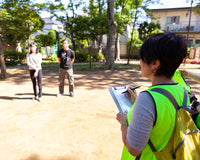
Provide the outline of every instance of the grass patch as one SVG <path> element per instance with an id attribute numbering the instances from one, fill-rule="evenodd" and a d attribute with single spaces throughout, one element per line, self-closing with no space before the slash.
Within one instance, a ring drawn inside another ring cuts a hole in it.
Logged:
<path id="1" fill-rule="evenodd" d="M 49 59 L 45 58 L 46 59 L 42 59 L 42 64 L 58 64 L 58 60 L 54 61 L 53 61 Z"/>
<path id="2" fill-rule="evenodd" d="M 116 66 L 120 69 L 140 69 L 140 65 L 138 64 L 116 64 Z"/>
<path id="3" fill-rule="evenodd" d="M 76 71 L 110 71 L 103 69 L 105 63 L 96 63 L 92 62 L 91 65 L 91 69 L 89 63 L 74 63 L 73 66 L 73 70 Z M 16 66 L 12 69 L 13 68 L 8 69 L 7 72 L 8 77 L 11 77 L 17 75 L 28 74 L 29 72 L 28 68 L 26 64 L 23 65 L 17 66 Z M 42 69 L 44 72 L 49 71 L 57 71 L 59 70 L 59 66 L 58 62 L 52 61 L 48 59 L 43 59 L 42 64 Z M 122 70 L 131 69 L 140 69 L 140 65 L 138 64 L 129 64 L 115 63 L 115 67 L 112 71 Z"/>
<path id="4" fill-rule="evenodd" d="M 73 70 L 76 71 L 95 71 L 104 70 L 103 67 L 106 64 L 102 63 L 97 63 L 91 64 L 91 69 L 90 66 L 88 63 L 80 64 L 82 63 L 78 64 L 80 63 L 75 63 L 73 66 Z M 140 69 L 140 65 L 134 64 L 128 64 L 130 65 L 124 64 L 115 64 L 116 66 L 117 67 L 113 70 L 117 70 L 132 69 Z M 48 70 L 46 71 L 54 70 L 58 70 L 59 68 L 59 64 L 57 63 L 58 64 L 54 64 L 42 65 L 43 70 Z"/>

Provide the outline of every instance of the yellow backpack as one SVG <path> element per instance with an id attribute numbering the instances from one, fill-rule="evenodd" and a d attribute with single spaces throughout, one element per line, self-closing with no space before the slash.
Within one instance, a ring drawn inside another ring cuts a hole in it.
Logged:
<path id="1" fill-rule="evenodd" d="M 175 125 L 173 133 L 168 143 L 161 151 L 157 151 L 153 144 L 151 140 L 149 140 L 148 144 L 149 144 L 157 159 L 160 160 L 200 160 L 200 131 L 195 124 L 191 116 L 191 114 L 195 114 L 197 112 L 187 107 L 187 94 L 185 90 L 184 91 L 184 99 L 183 106 L 180 107 L 174 97 L 167 91 L 163 89 L 159 88 L 153 88 L 155 89 L 151 89 L 151 91 L 154 91 L 164 95 L 171 101 L 175 108 L 177 112 Z"/>

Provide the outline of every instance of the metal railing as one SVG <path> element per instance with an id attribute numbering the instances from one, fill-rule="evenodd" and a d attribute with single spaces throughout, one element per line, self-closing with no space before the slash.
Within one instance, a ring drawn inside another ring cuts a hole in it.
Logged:
<path id="1" fill-rule="evenodd" d="M 184 21 L 179 24 L 167 24 L 164 26 L 164 30 L 168 31 L 181 32 L 187 32 L 188 30 L 188 22 Z M 190 31 L 193 32 L 200 32 L 200 21 L 191 21 L 190 27 Z"/>

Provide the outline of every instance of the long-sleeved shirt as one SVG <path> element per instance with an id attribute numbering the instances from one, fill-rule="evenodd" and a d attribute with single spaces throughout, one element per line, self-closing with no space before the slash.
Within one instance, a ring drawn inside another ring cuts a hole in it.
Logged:
<path id="1" fill-rule="evenodd" d="M 27 64 L 29 68 L 29 70 L 37 70 L 35 69 L 39 70 L 43 68 L 41 66 L 42 60 L 42 55 L 40 53 L 34 54 L 27 53 L 26 58 L 27 56 Z"/>

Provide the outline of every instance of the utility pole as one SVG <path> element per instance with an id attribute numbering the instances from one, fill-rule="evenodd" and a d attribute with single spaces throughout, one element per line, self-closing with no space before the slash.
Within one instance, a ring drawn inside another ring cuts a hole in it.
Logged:
<path id="1" fill-rule="evenodd" d="M 189 22 L 187 32 L 187 46 L 189 46 L 189 38 L 190 26 L 191 18 L 192 8 L 193 0 L 191 0 L 190 12 L 189 17 Z M 186 64 L 186 60 L 187 56 L 186 55 L 184 62 L 184 66 Z"/>
<path id="2" fill-rule="evenodd" d="M 191 0 L 190 12 L 189 17 L 189 22 L 187 32 L 187 45 L 189 45 L 189 38 L 190 26 L 191 18 L 192 8 L 193 0 Z"/>

